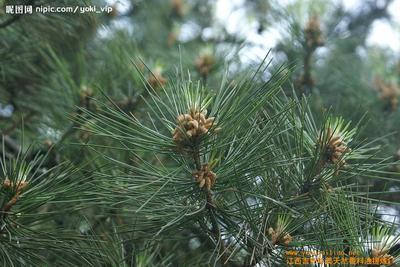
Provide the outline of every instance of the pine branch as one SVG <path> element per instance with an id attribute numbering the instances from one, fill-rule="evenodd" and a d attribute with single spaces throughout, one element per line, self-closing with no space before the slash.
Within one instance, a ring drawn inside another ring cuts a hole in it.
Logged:
<path id="1" fill-rule="evenodd" d="M 215 215 L 216 209 L 215 202 L 214 204 L 212 192 L 207 188 L 206 191 L 206 198 L 207 202 L 206 207 L 211 223 L 212 227 L 211 232 L 213 234 L 214 238 L 218 245 L 219 249 L 219 257 L 221 258 L 221 262 L 223 266 L 227 266 L 229 264 L 229 260 L 226 254 L 226 250 L 224 242 L 222 238 L 221 232 L 218 221 Z M 201 171 L 201 167 L 202 165 L 200 159 L 200 151 L 198 141 L 194 141 L 196 144 L 193 150 L 193 158 L 197 171 Z"/>

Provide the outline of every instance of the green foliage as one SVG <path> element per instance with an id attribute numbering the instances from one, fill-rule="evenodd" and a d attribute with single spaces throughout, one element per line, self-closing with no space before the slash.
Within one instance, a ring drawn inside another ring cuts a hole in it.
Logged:
<path id="1" fill-rule="evenodd" d="M 278 1 L 245 1 L 234 9 L 229 25 L 221 25 L 213 1 L 188 0 L 158 1 L 123 1 L 113 4 L 113 8 L 126 4 L 126 10 L 115 9 L 112 13 L 5 15 L 0 19 L 0 130 L 2 134 L 0 184 L 0 266 L 284 266 L 288 262 L 287 252 L 291 250 L 310 252 L 333 250 L 346 253 L 355 252 L 360 257 L 383 257 L 399 263 L 398 200 L 399 164 L 392 157 L 399 148 L 399 112 L 396 92 L 383 91 L 398 85 L 400 70 L 397 56 L 391 51 L 367 45 L 365 41 L 374 19 L 388 18 L 387 9 L 391 1 L 366 1 L 361 11 L 349 11 L 331 1 L 296 1 L 284 6 Z M 20 1 L 0 1 L 1 6 L 22 4 L 71 6 L 112 4 L 102 1 Z M 274 30 L 283 34 L 270 52 L 259 40 L 266 41 Z M 232 26 L 237 16 L 247 35 Z M 265 60 L 252 60 L 254 52 L 261 50 Z"/>

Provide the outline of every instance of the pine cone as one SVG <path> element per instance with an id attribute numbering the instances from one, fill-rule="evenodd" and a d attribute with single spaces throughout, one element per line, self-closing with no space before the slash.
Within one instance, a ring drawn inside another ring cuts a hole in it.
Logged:
<path id="1" fill-rule="evenodd" d="M 173 46 L 176 42 L 178 38 L 178 33 L 173 31 L 172 31 L 168 34 L 167 43 L 168 47 L 169 47 Z"/>
<path id="2" fill-rule="evenodd" d="M 167 82 L 167 79 L 164 77 L 163 76 L 160 70 L 157 69 L 152 72 L 147 80 L 148 84 L 154 89 L 164 86 Z"/>
<path id="3" fill-rule="evenodd" d="M 309 48 L 314 49 L 320 46 L 324 46 L 324 40 L 322 36 L 322 32 L 320 28 L 320 23 L 317 17 L 313 15 L 309 20 L 304 30 L 306 39 L 306 43 Z"/>
<path id="4" fill-rule="evenodd" d="M 184 10 L 185 5 L 184 0 L 171 0 L 171 6 L 174 13 L 175 14 L 179 17 L 182 17 L 184 14 L 185 13 Z"/>
<path id="5" fill-rule="evenodd" d="M 343 158 L 344 154 L 350 151 L 350 148 L 348 148 L 342 137 L 332 132 L 331 128 L 328 128 L 326 134 L 322 136 L 320 140 L 319 141 L 319 145 L 320 143 L 321 147 L 325 147 L 325 158 L 328 163 L 339 164 L 337 165 L 343 166 L 346 164 L 345 160 Z M 329 141 L 325 144 L 327 137 Z"/>
<path id="6" fill-rule="evenodd" d="M 376 87 L 380 94 L 380 96 L 379 96 L 381 100 L 386 102 L 389 106 L 392 111 L 396 110 L 396 109 L 398 105 L 398 97 L 400 94 L 400 88 L 395 85 L 396 84 L 384 82 L 381 78 L 376 78 L 375 83 Z"/>
<path id="7" fill-rule="evenodd" d="M 2 209 L 2 211 L 8 212 L 17 202 L 23 190 L 28 186 L 28 182 L 21 180 L 22 181 L 18 181 L 15 189 L 15 193 L 9 201 L 5 203 L 1 209 Z M 9 189 L 13 189 L 15 186 L 16 185 L 7 178 L 3 181 L 3 188 Z"/>
<path id="8" fill-rule="evenodd" d="M 215 183 L 217 177 L 215 173 L 211 171 L 208 165 L 209 164 L 203 164 L 200 170 L 193 172 L 193 176 L 199 184 L 199 187 L 202 188 L 205 186 L 206 190 L 210 190 Z"/>
<path id="9" fill-rule="evenodd" d="M 202 112 L 192 109 L 188 114 L 182 114 L 177 117 L 177 122 L 178 124 L 173 133 L 173 139 L 176 143 L 180 144 L 186 140 L 196 138 L 204 135 L 208 133 L 209 130 L 214 124 L 215 117 L 206 118 L 206 112 Z"/>
<path id="10" fill-rule="evenodd" d="M 372 249 L 370 253 L 371 257 L 376 258 L 392 258 L 394 257 L 389 254 L 388 253 L 389 249 L 383 249 L 378 246 L 373 248 Z"/>
<path id="11" fill-rule="evenodd" d="M 17 194 L 21 193 L 27 186 L 28 184 L 28 182 L 24 181 L 20 181 L 17 183 L 16 190 Z M 3 181 L 3 186 L 4 188 L 9 189 L 14 187 L 14 183 L 12 182 L 7 178 Z"/>
<path id="12" fill-rule="evenodd" d="M 306 78 L 305 76 L 304 78 L 304 74 L 302 74 L 296 79 L 295 79 L 294 83 L 296 88 L 302 88 L 303 86 L 314 87 L 315 85 L 315 80 L 311 76 Z"/>
<path id="13" fill-rule="evenodd" d="M 283 233 L 282 230 L 278 229 L 275 231 L 271 226 L 268 230 L 268 232 L 271 237 L 271 241 L 273 245 L 279 244 L 287 246 L 289 245 L 289 243 L 293 241 L 293 237 L 289 234 L 287 233 Z"/>
<path id="14" fill-rule="evenodd" d="M 210 54 L 206 53 L 199 56 L 195 61 L 195 65 L 199 74 L 203 76 L 207 76 L 213 67 L 214 65 L 214 57 Z"/>

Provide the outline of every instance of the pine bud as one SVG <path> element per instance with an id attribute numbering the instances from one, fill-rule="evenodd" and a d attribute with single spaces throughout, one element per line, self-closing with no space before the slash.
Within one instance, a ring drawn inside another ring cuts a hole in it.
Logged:
<path id="1" fill-rule="evenodd" d="M 295 79 L 294 83 L 296 87 L 296 88 L 300 88 L 304 86 L 313 87 L 315 86 L 315 82 L 314 78 L 310 75 L 306 77 L 305 76 L 303 73 L 302 75 L 301 75 Z"/>
<path id="2" fill-rule="evenodd" d="M 388 258 L 392 257 L 388 252 L 389 249 L 382 249 L 382 248 L 378 246 L 371 249 L 370 253 L 371 257 L 376 258 Z"/>
<path id="3" fill-rule="evenodd" d="M 276 230 L 271 227 L 268 229 L 268 233 L 271 237 L 271 239 L 272 245 L 276 245 L 278 244 L 286 246 L 290 245 L 288 244 L 293 241 L 293 237 L 290 234 L 282 232 L 282 231 L 278 226 Z"/>
<path id="4" fill-rule="evenodd" d="M 178 34 L 176 32 L 172 31 L 168 34 L 167 43 L 168 47 L 169 47 L 173 46 L 176 42 L 178 38 Z"/>
<path id="5" fill-rule="evenodd" d="M 395 111 L 398 105 L 398 96 L 400 96 L 400 88 L 393 83 L 389 83 L 384 81 L 380 78 L 379 77 L 375 79 L 375 85 L 380 94 L 379 96 L 382 101 L 386 103 L 391 111 Z"/>
<path id="6" fill-rule="evenodd" d="M 186 142 L 192 139 L 206 135 L 209 131 L 215 124 L 215 117 L 206 118 L 206 111 L 201 111 L 201 112 L 197 110 L 192 108 L 187 114 L 181 114 L 177 116 L 177 125 L 172 134 L 173 135 L 173 139 L 177 144 L 181 145 Z"/>
<path id="7" fill-rule="evenodd" d="M 16 188 L 15 189 L 17 193 L 20 193 L 27 187 L 28 183 L 29 182 L 24 181 L 20 181 L 16 183 Z M 11 188 L 15 187 L 15 184 L 12 182 L 7 178 L 3 181 L 3 188 L 7 189 L 11 189 Z"/>
<path id="8" fill-rule="evenodd" d="M 281 242 L 284 244 L 282 245 L 288 246 L 291 241 L 292 243 L 293 238 L 290 234 L 286 234 L 282 237 Z"/>
<path id="9" fill-rule="evenodd" d="M 200 55 L 199 56 L 195 61 L 195 65 L 197 69 L 197 70 L 201 76 L 207 76 L 210 72 L 214 66 L 215 61 L 214 58 L 211 53 L 204 53 Z"/>
<path id="10" fill-rule="evenodd" d="M 89 87 L 88 87 L 85 85 L 84 84 L 81 88 L 80 93 L 81 100 L 82 99 L 89 97 L 92 97 L 93 95 L 93 90 Z"/>
<path id="11" fill-rule="evenodd" d="M 371 255 L 372 257 L 376 257 L 380 256 L 381 252 L 381 251 L 375 248 L 374 247 L 371 251 Z"/>
<path id="12" fill-rule="evenodd" d="M 188 125 L 190 129 L 196 129 L 196 131 L 199 127 L 199 121 L 195 120 L 192 120 L 188 122 Z"/>
<path id="13" fill-rule="evenodd" d="M 347 152 L 352 151 L 347 146 L 342 137 L 336 133 L 333 133 L 331 128 L 328 128 L 326 132 L 321 137 L 319 141 L 320 146 L 324 149 L 324 157 L 328 164 L 329 163 L 337 164 L 340 166 L 344 166 L 346 163 L 343 157 Z M 326 144 L 324 143 L 327 142 Z"/>
<path id="14" fill-rule="evenodd" d="M 320 46 L 324 46 L 324 40 L 322 36 L 322 32 L 320 28 L 320 23 L 317 17 L 313 16 L 308 21 L 304 30 L 305 34 L 307 48 L 314 49 Z"/>
<path id="15" fill-rule="evenodd" d="M 174 24 L 173 27 L 169 33 L 167 39 L 167 43 L 168 47 L 170 47 L 172 46 L 178 41 L 181 30 L 181 26 L 178 24 Z"/>
<path id="16" fill-rule="evenodd" d="M 7 178 L 3 181 L 3 188 L 8 189 L 15 189 L 15 193 L 10 200 L 6 203 L 4 205 L 1 209 L 6 212 L 10 210 L 17 202 L 23 190 L 28 186 L 28 182 L 24 180 L 16 181 L 18 182 L 14 183 Z"/>
<path id="17" fill-rule="evenodd" d="M 161 69 L 157 68 L 150 74 L 150 75 L 147 80 L 148 84 L 154 89 L 164 86 L 167 82 L 167 80 L 162 74 L 162 73 Z"/>
<path id="18" fill-rule="evenodd" d="M 201 167 L 201 169 L 192 173 L 197 183 L 198 182 L 199 183 L 199 187 L 201 188 L 205 187 L 208 191 L 212 188 L 216 181 L 217 176 L 216 175 L 214 172 L 212 172 L 208 164 L 203 164 Z"/>
<path id="19" fill-rule="evenodd" d="M 185 11 L 185 5 L 184 0 L 171 0 L 171 6 L 174 13 L 175 14 L 179 17 L 182 17 L 184 15 Z"/>
<path id="20" fill-rule="evenodd" d="M 94 93 L 92 89 L 91 88 L 86 86 L 87 85 L 83 85 L 80 90 L 79 93 L 80 97 L 79 102 L 79 106 L 84 107 L 88 109 L 91 109 L 92 104 L 91 101 L 91 97 L 93 97 Z"/>

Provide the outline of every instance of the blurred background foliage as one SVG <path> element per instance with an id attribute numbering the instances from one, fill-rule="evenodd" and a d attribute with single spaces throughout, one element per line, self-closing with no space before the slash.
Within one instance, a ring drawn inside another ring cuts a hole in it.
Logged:
<path id="1" fill-rule="evenodd" d="M 97 122 L 88 118 L 79 124 L 75 120 L 84 115 L 81 108 L 95 113 L 101 109 L 99 102 L 112 102 L 125 113 L 131 113 L 140 118 L 146 118 L 148 111 L 145 104 L 149 99 L 145 81 L 160 91 L 163 84 L 172 84 L 177 71 L 190 72 L 191 80 L 200 80 L 207 88 L 218 89 L 225 71 L 231 84 L 240 83 L 240 73 L 255 71 L 265 55 L 270 52 L 272 66 L 259 76 L 265 82 L 284 64 L 287 68 L 275 75 L 289 78 L 281 86 L 288 96 L 294 91 L 299 98 L 307 97 L 312 112 L 319 123 L 324 120 L 323 112 L 327 110 L 352 122 L 363 120 L 359 140 L 374 139 L 383 147 L 378 156 L 392 162 L 386 171 L 400 172 L 400 166 L 394 162 L 400 159 L 400 47 L 399 18 L 392 18 L 393 6 L 399 6 L 399 0 L 372 0 L 358 1 L 356 8 L 347 8 L 341 1 L 309 0 L 286 1 L 262 0 L 224 1 L 202 0 L 146 0 L 92 1 L 1 0 L 0 35 L 0 129 L 4 144 L 1 149 L 7 159 L 15 158 L 22 150 L 28 159 L 37 154 L 48 155 L 41 167 L 48 171 L 66 160 L 78 168 L 76 177 L 84 177 L 94 184 L 100 167 L 105 178 L 130 169 L 122 167 L 115 168 L 98 159 L 100 153 L 106 151 L 109 157 L 127 163 L 133 162 L 129 152 L 112 150 L 119 142 L 94 136 L 88 129 Z M 177 235 L 183 242 L 165 240 L 155 247 L 146 240 L 133 244 L 128 242 L 136 233 L 127 232 L 108 239 L 110 248 L 103 248 L 104 243 L 99 243 L 99 251 L 121 251 L 120 261 L 103 254 L 95 260 L 106 266 L 140 266 L 177 264 L 177 260 L 197 265 L 211 255 L 210 251 L 200 249 L 199 244 L 186 237 L 199 230 L 194 227 Z M 47 226 L 54 230 L 60 223 L 78 234 L 103 233 L 103 240 L 119 224 L 124 224 L 124 219 L 103 207 L 83 207 L 78 206 L 73 209 L 74 217 L 61 213 Z M 5 6 L 21 4 L 37 6 L 111 6 L 112 12 L 62 13 L 5 14 Z M 393 49 L 369 42 L 375 21 L 387 21 L 397 34 L 397 44 L 389 44 Z M 388 182 L 366 180 L 361 183 L 372 183 L 371 191 L 399 191 L 398 182 L 394 179 Z M 399 193 L 378 196 L 385 201 L 392 201 L 385 207 L 390 215 L 399 215 L 400 206 L 392 204 L 399 201 Z M 83 204 L 86 199 L 101 201 L 99 196 L 88 191 L 75 199 Z M 121 239 L 124 251 L 136 251 L 136 259 L 127 259 L 119 246 Z M 86 144 L 90 142 L 96 143 L 97 138 L 101 144 L 96 150 Z M 83 244 L 88 259 L 92 257 L 91 251 Z M 169 259 L 169 250 L 175 250 L 177 255 Z M 57 264 L 68 264 L 57 258 L 51 259 Z M 150 245 L 153 250 L 136 250 Z"/>

